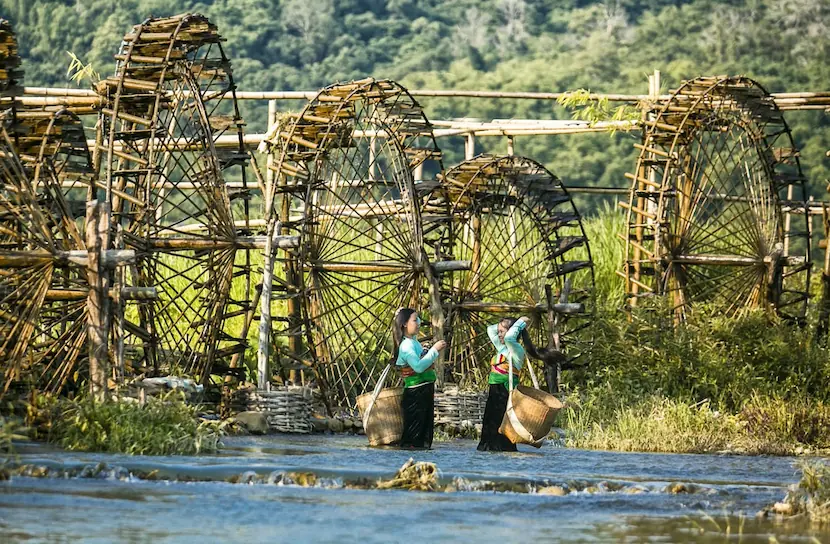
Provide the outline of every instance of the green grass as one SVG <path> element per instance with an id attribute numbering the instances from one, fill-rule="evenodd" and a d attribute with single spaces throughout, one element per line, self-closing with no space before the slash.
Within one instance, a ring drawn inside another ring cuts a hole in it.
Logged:
<path id="1" fill-rule="evenodd" d="M 566 444 L 571 447 L 606 450 L 684 453 L 712 453 L 725 451 L 742 454 L 794 455 L 826 450 L 830 444 L 830 428 L 825 424 L 830 414 L 830 407 L 820 403 L 790 402 L 774 397 L 753 396 L 738 413 L 722 412 L 713 408 L 708 400 L 691 403 L 656 395 L 643 398 L 639 402 L 611 409 L 573 396 L 560 416 L 560 422 L 567 430 Z"/>
<path id="2" fill-rule="evenodd" d="M 592 258 L 594 265 L 595 287 L 595 294 L 598 305 L 601 309 L 617 309 L 623 306 L 625 291 L 625 286 L 623 278 L 617 274 L 625 259 L 625 252 L 624 243 L 619 236 L 626 235 L 627 229 L 624 214 L 611 206 L 607 204 L 598 215 L 584 219 L 584 228 L 589 241 Z"/>
<path id="3" fill-rule="evenodd" d="M 186 404 L 183 399 L 173 392 L 167 396 L 159 398 L 150 397 L 144 405 L 134 402 L 117 401 L 93 402 L 89 397 L 76 400 L 60 399 L 50 408 L 49 441 L 71 450 L 122 453 L 134 455 L 181 455 L 217 452 L 224 425 L 214 422 L 197 422 L 197 407 Z"/>

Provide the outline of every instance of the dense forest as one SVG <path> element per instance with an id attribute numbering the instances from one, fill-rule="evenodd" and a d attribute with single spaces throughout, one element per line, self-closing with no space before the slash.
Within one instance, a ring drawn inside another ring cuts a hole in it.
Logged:
<path id="1" fill-rule="evenodd" d="M 104 75 L 113 69 L 113 56 L 126 29 L 150 15 L 161 16 L 188 11 L 204 13 L 220 26 L 241 90 L 312 90 L 333 82 L 369 76 L 397 79 L 410 88 L 562 91 L 583 88 L 601 92 L 646 94 L 648 72 L 662 70 L 664 92 L 697 75 L 742 74 L 755 78 L 770 91 L 830 91 L 830 3 L 825 0 L 737 0 L 729 3 L 712 0 L 559 0 L 219 0 L 0 0 L 1 15 L 11 21 L 19 34 L 27 85 L 69 86 L 66 73 L 71 51 Z M 577 185 L 627 185 L 623 173 L 633 167 L 635 134 L 608 134 L 522 138 L 517 141 L 517 152 L 541 160 L 567 183 Z M 432 118 L 562 118 L 571 115 L 551 102 L 459 99 L 424 99 L 424 105 Z M 826 182 L 830 175 L 830 117 L 823 111 L 796 112 L 788 115 L 814 195 L 824 199 Z M 246 104 L 245 114 L 252 132 L 265 129 L 264 104 Z M 450 165 L 461 157 L 462 141 L 443 141 Z M 504 151 L 504 141 L 493 139 L 480 143 L 479 150 Z"/>

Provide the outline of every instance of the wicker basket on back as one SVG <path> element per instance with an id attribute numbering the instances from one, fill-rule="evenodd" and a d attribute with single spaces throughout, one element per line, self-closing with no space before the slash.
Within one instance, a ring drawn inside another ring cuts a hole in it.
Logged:
<path id="1" fill-rule="evenodd" d="M 527 364 L 535 387 L 520 385 L 513 389 L 513 363 L 509 363 L 508 382 L 510 394 L 507 406 L 499 431 L 513 443 L 525 443 L 540 448 L 544 440 L 550 431 L 557 414 L 563 408 L 563 404 L 553 395 L 540 389 L 528 359 Z"/>
<path id="2" fill-rule="evenodd" d="M 551 429 L 556 416 L 563 405 L 554 395 L 541 390 L 526 386 L 520 385 L 512 391 L 513 419 L 510 413 L 510 403 L 498 431 L 514 443 L 525 443 L 539 448 Z"/>
<path id="3" fill-rule="evenodd" d="M 391 445 L 399 442 L 403 433 L 403 411 L 402 406 L 403 388 L 383 388 L 386 379 L 393 366 L 389 363 L 382 373 L 373 391 L 356 397 L 358 408 L 363 421 L 364 431 L 371 446 Z"/>
<path id="4" fill-rule="evenodd" d="M 369 414 L 368 420 L 365 416 L 374 392 L 366 393 L 357 397 L 357 402 L 360 413 L 364 421 L 364 430 L 371 446 L 391 445 L 400 441 L 403 431 L 403 415 L 402 404 L 403 388 L 387 388 L 380 391 Z"/>

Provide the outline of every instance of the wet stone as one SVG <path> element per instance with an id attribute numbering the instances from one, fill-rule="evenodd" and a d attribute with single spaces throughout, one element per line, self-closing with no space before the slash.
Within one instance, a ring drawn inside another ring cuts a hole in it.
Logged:
<path id="1" fill-rule="evenodd" d="M 540 488 L 537 492 L 537 494 L 541 495 L 564 496 L 568 494 L 568 491 L 564 487 L 555 485 L 553 486 L 548 486 Z"/>
<path id="2" fill-rule="evenodd" d="M 304 487 L 313 487 L 317 482 L 317 475 L 310 472 L 290 472 L 284 474 L 283 483 L 287 485 L 298 485 Z"/>
<path id="3" fill-rule="evenodd" d="M 638 486 L 630 486 L 632 487 L 627 487 L 621 490 L 622 493 L 627 494 L 638 494 L 647 493 L 648 491 L 646 488 Z"/>
<path id="4" fill-rule="evenodd" d="M 103 477 L 106 477 L 106 473 L 108 469 L 107 465 L 104 463 L 100 463 L 94 466 L 90 465 L 85 466 L 84 468 L 78 476 L 80 478 L 94 478 L 101 477 L 104 472 Z"/>
<path id="5" fill-rule="evenodd" d="M 677 482 L 667 485 L 666 492 L 673 494 L 683 494 L 694 493 L 697 491 L 697 487 L 691 484 Z"/>
<path id="6" fill-rule="evenodd" d="M 311 423 L 313 432 L 325 432 L 328 428 L 328 422 L 326 418 L 313 417 L 310 421 Z"/>
<path id="7" fill-rule="evenodd" d="M 253 434 L 267 434 L 269 430 L 269 426 L 265 414 L 259 412 L 247 411 L 238 413 L 234 418 L 245 427 L 247 431 Z"/>
<path id="8" fill-rule="evenodd" d="M 334 418 L 328 418 L 328 428 L 331 432 L 338 433 L 343 432 L 344 428 L 343 422 L 341 420 Z"/>
<path id="9" fill-rule="evenodd" d="M 777 502 L 772 506 L 772 510 L 774 513 L 786 516 L 793 514 L 793 504 L 786 502 Z"/>
<path id="10" fill-rule="evenodd" d="M 247 471 L 243 473 L 238 475 L 234 475 L 225 480 L 229 483 L 252 484 L 258 483 L 261 479 L 257 473 L 253 471 Z"/>

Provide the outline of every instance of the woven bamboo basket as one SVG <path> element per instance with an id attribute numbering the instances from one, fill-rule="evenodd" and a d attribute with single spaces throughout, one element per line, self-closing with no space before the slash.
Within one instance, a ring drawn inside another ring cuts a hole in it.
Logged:
<path id="1" fill-rule="evenodd" d="M 525 439 L 516 432 L 506 412 L 498 431 L 514 443 L 526 443 L 538 448 L 541 447 L 541 441 L 550 431 L 557 414 L 562 409 L 563 405 L 555 396 L 541 390 L 526 386 L 520 385 L 513 391 L 512 399 L 514 410 L 518 420 L 536 440 L 530 441 Z"/>
<path id="2" fill-rule="evenodd" d="M 263 412 L 270 427 L 273 431 L 289 433 L 309 433 L 313 430 L 311 425 L 312 409 L 312 391 L 308 388 L 297 386 L 277 387 L 270 391 L 247 390 L 239 393 L 238 398 L 246 410 Z"/>
<path id="3" fill-rule="evenodd" d="M 483 392 L 460 391 L 456 389 L 447 387 L 444 391 L 435 392 L 434 409 L 435 424 L 447 424 L 459 426 L 466 422 L 478 423 L 482 421 L 487 398 L 487 394 Z"/>
<path id="4" fill-rule="evenodd" d="M 371 446 L 390 445 L 400 442 L 403 431 L 403 415 L 402 404 L 403 388 L 386 388 L 380 392 L 371 411 L 369 418 L 364 426 L 364 430 Z M 373 393 L 369 392 L 357 397 L 357 403 L 362 418 L 372 398 Z"/>

